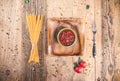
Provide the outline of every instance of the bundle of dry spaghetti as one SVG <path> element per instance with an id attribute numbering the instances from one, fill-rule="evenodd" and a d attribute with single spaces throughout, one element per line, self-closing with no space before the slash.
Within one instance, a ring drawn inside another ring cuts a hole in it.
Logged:
<path id="1" fill-rule="evenodd" d="M 27 14 L 26 18 L 28 26 L 29 33 L 32 46 L 31 53 L 29 59 L 28 63 L 29 62 L 33 62 L 31 61 L 35 62 L 39 62 L 39 57 L 38 50 L 38 46 L 37 46 L 40 34 L 42 28 L 43 20 L 44 16 L 42 15 L 38 15 L 38 18 L 36 15 L 32 14 L 28 15 Z"/>

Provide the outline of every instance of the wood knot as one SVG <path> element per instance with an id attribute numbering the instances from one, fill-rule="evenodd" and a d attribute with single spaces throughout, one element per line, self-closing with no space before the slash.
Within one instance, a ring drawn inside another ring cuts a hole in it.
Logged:
<path id="1" fill-rule="evenodd" d="M 10 74 L 10 70 L 6 70 L 6 73 L 5 73 L 8 77 Z"/>
<path id="2" fill-rule="evenodd" d="M 108 72 L 111 76 L 112 75 L 114 68 L 112 64 L 111 63 L 108 67 Z"/>
<path id="3" fill-rule="evenodd" d="M 100 76 L 99 78 L 98 76 L 97 81 L 101 81 Z"/>

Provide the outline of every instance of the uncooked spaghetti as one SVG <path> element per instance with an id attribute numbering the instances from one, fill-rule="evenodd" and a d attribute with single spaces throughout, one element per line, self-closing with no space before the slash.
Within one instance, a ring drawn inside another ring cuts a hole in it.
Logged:
<path id="1" fill-rule="evenodd" d="M 29 62 L 33 62 L 31 61 L 35 62 L 39 62 L 39 57 L 38 50 L 38 46 L 37 46 L 40 34 L 42 27 L 43 19 L 43 15 L 39 15 L 37 19 L 37 16 L 36 15 L 30 14 L 31 15 L 27 15 L 26 18 L 28 26 L 29 33 L 32 46 L 31 53 L 29 59 L 28 63 Z"/>

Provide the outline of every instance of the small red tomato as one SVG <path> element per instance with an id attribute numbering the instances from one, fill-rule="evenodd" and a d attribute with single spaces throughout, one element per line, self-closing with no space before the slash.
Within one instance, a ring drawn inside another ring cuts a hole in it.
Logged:
<path id="1" fill-rule="evenodd" d="M 85 68 L 87 64 L 84 60 L 83 62 L 80 63 L 80 66 L 83 68 Z"/>
<path id="2" fill-rule="evenodd" d="M 81 66 L 77 66 L 75 69 L 75 70 L 77 73 L 81 73 L 83 69 Z"/>

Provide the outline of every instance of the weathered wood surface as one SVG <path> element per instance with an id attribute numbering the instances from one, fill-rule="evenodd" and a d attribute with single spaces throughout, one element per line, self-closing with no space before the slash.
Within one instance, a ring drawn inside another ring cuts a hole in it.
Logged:
<path id="1" fill-rule="evenodd" d="M 57 17 L 57 18 L 64 17 L 71 18 L 69 17 L 78 18 L 83 18 L 85 20 L 84 24 L 85 22 L 84 28 L 85 26 L 85 54 L 82 56 L 70 56 L 64 57 L 66 56 L 56 57 L 57 56 L 52 57 L 48 56 L 46 57 L 47 67 L 47 81 L 94 81 L 95 79 L 95 73 L 94 68 L 95 68 L 94 64 L 94 60 L 92 56 L 92 48 L 93 40 L 92 42 L 93 36 L 92 31 L 92 27 L 94 16 L 94 0 L 87 1 L 83 0 L 57 0 L 55 3 L 54 0 L 48 0 L 47 2 L 48 8 L 47 6 L 48 11 L 47 12 L 47 16 L 48 18 Z M 101 2 L 100 0 L 96 0 L 95 5 L 95 12 L 97 23 L 96 21 L 98 31 L 97 36 L 97 66 L 99 66 L 99 68 L 97 68 L 97 73 L 96 77 L 101 77 L 101 63 L 100 65 L 101 59 L 101 25 Z M 80 57 L 89 64 L 82 74 L 76 74 L 73 68 L 74 68 L 74 63 L 77 62 L 79 57 Z M 88 9 L 86 9 L 87 4 L 88 5 L 91 7 Z"/>
<path id="2" fill-rule="evenodd" d="M 95 4 L 93 0 L 30 0 L 30 4 L 26 4 L 25 5 L 24 0 L 1 0 L 0 3 L 0 81 L 95 81 L 95 79 L 98 81 L 120 81 L 120 30 L 119 25 L 120 27 L 120 0 L 95 0 Z M 83 56 L 60 56 L 62 57 L 56 56 L 48 56 L 46 52 L 47 46 L 46 41 L 46 21 L 44 24 L 43 30 L 42 30 L 40 38 L 39 47 L 40 63 L 35 64 L 33 63 L 28 64 L 28 60 L 30 53 L 31 46 L 26 22 L 25 17 L 25 16 L 30 13 L 41 14 L 48 15 L 45 17 L 49 18 L 56 17 L 65 17 L 67 18 L 72 17 L 77 18 L 81 18 L 85 19 L 85 28 L 86 33 L 85 38 L 85 53 Z M 93 41 L 92 27 L 94 15 L 94 9 L 95 11 L 95 17 L 97 28 L 97 49 L 96 66 L 94 63 L 94 59 L 92 56 L 92 45 Z M 87 67 L 82 74 L 78 74 L 74 72 L 73 68 L 74 66 L 74 62 L 78 61 L 76 60 L 80 57 L 88 63 Z M 91 7 L 88 9 L 86 9 L 86 5 L 88 5 Z M 113 68 L 109 65 L 113 65 Z M 96 68 L 96 74 L 95 71 L 95 66 Z M 94 8 L 95 5 L 95 10 Z"/>
<path id="3" fill-rule="evenodd" d="M 119 74 L 120 68 L 120 62 L 119 64 L 120 58 L 119 59 L 120 55 L 120 35 L 119 31 L 120 33 L 120 27 L 119 29 L 120 23 L 120 0 L 108 0 L 104 1 L 104 0 L 101 2 L 103 3 L 102 6 L 102 69 L 101 67 L 102 71 L 102 80 L 113 81 L 120 81 L 120 73 Z M 119 77 L 119 78 L 115 78 L 118 77 Z"/>
<path id="4" fill-rule="evenodd" d="M 28 63 L 28 59 L 30 55 L 31 45 L 30 41 L 29 36 L 28 30 L 25 18 L 26 18 L 25 16 L 29 14 L 34 14 L 38 15 L 39 14 L 46 15 L 46 0 L 30 0 L 30 3 L 28 4 L 24 4 L 24 10 L 22 20 L 23 18 L 23 22 L 22 37 L 22 41 L 23 39 L 22 44 L 23 42 L 22 53 L 25 54 L 26 54 L 25 64 L 25 68 L 23 69 L 25 69 L 24 76 L 25 77 L 24 80 L 27 81 L 45 81 L 46 77 L 45 68 L 46 70 L 45 64 L 44 66 L 45 62 L 45 58 L 44 60 L 45 56 L 44 58 L 45 53 L 46 49 L 45 51 L 45 41 L 47 41 L 42 39 L 46 39 L 45 32 L 46 29 L 45 28 L 46 22 L 44 22 L 41 34 L 39 39 L 38 48 L 39 46 L 39 51 L 40 63 Z M 44 21 L 46 21 L 45 19 Z M 45 18 L 46 20 L 46 17 Z"/>
<path id="5" fill-rule="evenodd" d="M 21 52 L 22 49 L 21 45 L 22 41 L 21 36 L 22 28 L 21 30 L 22 26 L 22 7 L 23 9 L 22 5 L 21 0 L 18 1 L 14 0 L 1 0 L 0 3 L 0 81 L 12 81 L 10 80 L 15 81 L 22 80 L 23 78 L 24 77 L 20 75 L 23 75 L 24 71 L 24 64 L 23 60 L 24 56 Z"/>
<path id="6" fill-rule="evenodd" d="M 26 22 L 26 15 L 31 13 L 36 14 L 45 14 L 46 10 L 43 9 L 45 9 L 45 5 L 46 1 L 44 0 L 41 1 L 37 0 L 30 0 L 30 3 L 25 5 L 24 0 L 17 0 L 19 1 L 13 0 L 1 0 L 0 3 L 0 40 L 0 81 L 45 81 L 45 74 L 43 69 L 46 69 L 42 66 L 44 66 L 44 54 L 45 50 L 42 50 L 45 48 L 42 40 L 39 43 L 39 48 L 40 58 L 40 63 L 35 64 L 33 63 L 28 64 L 28 60 L 30 53 L 31 45 L 29 37 L 29 35 Z M 41 39 L 42 39 L 46 36 L 42 36 L 46 33 L 43 33 L 45 29 L 45 27 L 43 27 L 41 34 L 40 40 Z"/>

